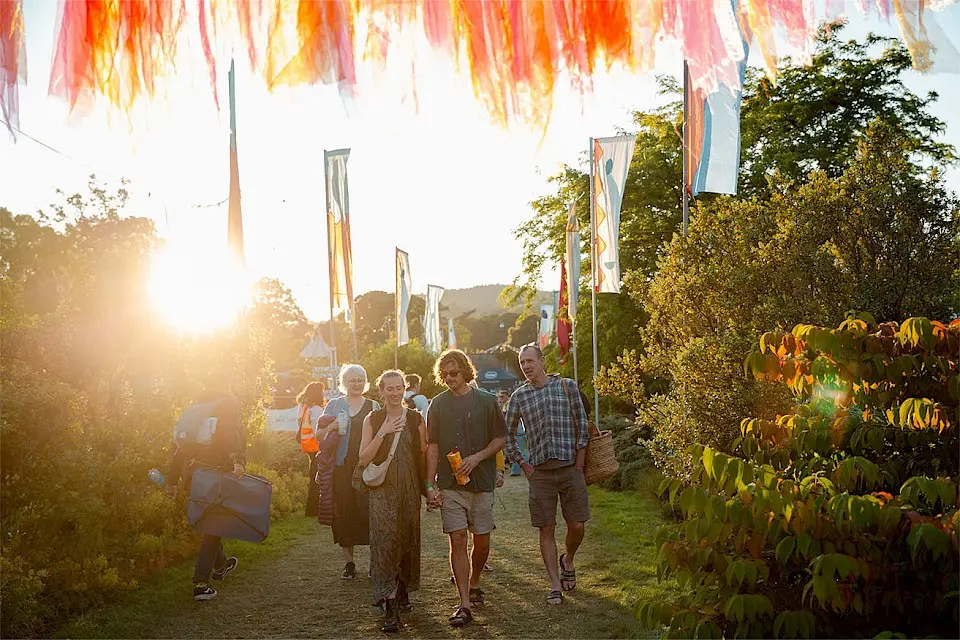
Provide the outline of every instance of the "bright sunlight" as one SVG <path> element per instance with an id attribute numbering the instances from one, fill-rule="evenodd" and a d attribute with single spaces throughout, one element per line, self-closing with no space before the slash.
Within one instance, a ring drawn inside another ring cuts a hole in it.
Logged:
<path id="1" fill-rule="evenodd" d="M 241 310 L 251 300 L 251 287 L 241 267 L 225 249 L 169 247 L 155 254 L 151 270 L 149 287 L 151 300 L 161 314 L 176 328 L 187 333 L 203 333 L 226 327 L 236 320 Z"/>

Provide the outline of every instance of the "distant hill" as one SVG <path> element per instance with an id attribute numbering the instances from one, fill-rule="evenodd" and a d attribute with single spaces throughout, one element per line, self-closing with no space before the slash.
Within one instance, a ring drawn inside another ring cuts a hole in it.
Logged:
<path id="1" fill-rule="evenodd" d="M 507 285 L 497 284 L 488 284 L 462 289 L 447 289 L 441 300 L 441 307 L 446 308 L 441 314 L 457 317 L 474 309 L 476 316 L 498 314 L 504 311 L 510 311 L 518 313 L 522 310 L 522 302 L 514 307 L 506 310 L 501 307 L 499 301 L 499 295 Z M 554 295 L 549 292 L 540 292 L 538 303 L 552 301 Z"/>

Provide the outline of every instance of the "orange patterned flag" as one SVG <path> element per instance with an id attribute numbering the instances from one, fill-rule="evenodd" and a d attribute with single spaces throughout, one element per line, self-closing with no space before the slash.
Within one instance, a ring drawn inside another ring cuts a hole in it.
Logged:
<path id="1" fill-rule="evenodd" d="M 324 151 L 327 216 L 330 290 L 331 308 L 333 315 L 344 313 L 351 315 L 353 305 L 352 262 L 349 217 L 349 195 L 347 175 L 347 162 L 350 152 L 349 148 L 333 151 Z"/>

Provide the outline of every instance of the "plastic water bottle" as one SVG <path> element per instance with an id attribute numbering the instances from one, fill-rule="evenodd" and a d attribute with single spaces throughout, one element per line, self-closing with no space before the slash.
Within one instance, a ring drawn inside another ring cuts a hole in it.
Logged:
<path id="1" fill-rule="evenodd" d="M 148 478 L 158 486 L 163 487 L 165 480 L 164 474 L 157 469 L 152 467 L 147 474 Z"/>

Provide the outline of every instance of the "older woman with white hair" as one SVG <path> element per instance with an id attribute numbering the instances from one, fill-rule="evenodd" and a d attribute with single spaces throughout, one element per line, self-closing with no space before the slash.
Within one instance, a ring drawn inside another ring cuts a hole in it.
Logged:
<path id="1" fill-rule="evenodd" d="M 380 409 L 380 404 L 363 396 L 370 388 L 365 369 L 358 364 L 346 364 L 340 370 L 338 383 L 339 389 L 344 395 L 331 400 L 326 406 L 317 424 L 317 439 L 321 442 L 336 442 L 335 467 L 333 476 L 334 514 L 332 529 L 335 543 L 341 547 L 345 558 L 345 565 L 341 579 L 356 579 L 357 573 L 354 558 L 354 546 L 369 546 L 369 507 L 367 493 L 355 491 L 352 485 L 352 473 L 358 461 L 364 419 L 373 411 Z M 326 438 L 336 431 L 339 437 Z"/>

